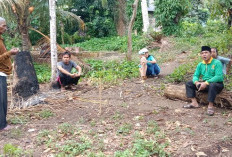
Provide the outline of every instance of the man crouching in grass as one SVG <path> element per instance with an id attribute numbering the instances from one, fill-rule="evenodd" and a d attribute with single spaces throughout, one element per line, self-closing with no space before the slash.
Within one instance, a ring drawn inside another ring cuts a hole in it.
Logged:
<path id="1" fill-rule="evenodd" d="M 202 46 L 201 52 L 200 54 L 203 61 L 198 64 L 194 74 L 193 76 L 193 80 L 187 82 L 186 85 L 186 94 L 188 98 L 191 98 L 192 103 L 182 106 L 185 108 L 197 108 L 200 106 L 199 105 L 195 97 L 196 97 L 196 91 L 208 92 L 208 100 L 209 104 L 208 105 L 207 114 L 211 116 L 214 115 L 214 108 L 213 106 L 216 95 L 220 93 L 224 87 L 223 82 L 223 76 L 222 65 L 220 61 L 211 57 L 211 48 L 207 46 Z M 200 76 L 202 79 L 202 81 L 200 81 Z"/>
<path id="2" fill-rule="evenodd" d="M 58 78 L 57 80 L 58 84 L 61 88 L 61 90 L 68 89 L 73 89 L 75 88 L 71 85 L 76 85 L 78 82 L 79 81 L 82 70 L 82 68 L 78 65 L 75 62 L 71 61 L 71 54 L 68 52 L 64 52 L 62 55 L 62 61 L 57 63 L 58 73 Z M 71 74 L 71 72 L 73 67 L 74 68 L 79 72 Z"/>

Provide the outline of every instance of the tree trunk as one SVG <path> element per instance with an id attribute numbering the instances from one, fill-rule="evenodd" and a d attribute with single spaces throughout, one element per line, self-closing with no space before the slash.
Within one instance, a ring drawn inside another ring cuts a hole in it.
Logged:
<path id="1" fill-rule="evenodd" d="M 228 27 L 230 28 L 232 25 L 232 8 L 231 8 L 229 9 L 228 10 L 228 15 L 229 13 L 228 22 Z"/>
<path id="2" fill-rule="evenodd" d="M 147 0 L 142 0 L 141 3 L 142 12 L 143 22 L 143 32 L 147 32 L 150 24 L 149 23 L 148 9 L 147 4 Z"/>
<path id="3" fill-rule="evenodd" d="M 39 89 L 39 86 L 37 78 L 34 67 L 32 63 L 32 59 L 29 51 L 23 51 L 21 52 L 20 52 L 15 56 L 14 67 L 13 89 L 13 93 L 14 97 L 18 100 L 16 102 L 23 99 L 26 99 L 34 94 L 36 94 Z"/>
<path id="4" fill-rule="evenodd" d="M 22 51 L 30 51 L 31 46 L 31 42 L 29 36 L 28 30 L 28 26 L 21 26 L 21 30 L 20 33 L 21 31 L 22 43 Z"/>
<path id="5" fill-rule="evenodd" d="M 56 78 L 57 66 L 57 53 L 56 36 L 56 7 L 55 0 L 49 0 L 49 4 L 50 18 L 50 37 L 51 41 L 50 39 L 51 55 L 51 82 L 55 82 Z"/>
<path id="6" fill-rule="evenodd" d="M 127 60 L 130 60 L 128 61 L 132 60 L 132 31 L 135 19 L 136 19 L 136 17 L 138 5 L 139 0 L 135 0 L 133 6 L 132 4 L 133 12 L 128 28 L 128 49 L 127 56 Z"/>
<path id="7" fill-rule="evenodd" d="M 118 19 L 116 20 L 117 22 L 117 32 L 119 36 L 124 36 L 126 32 L 126 18 L 125 20 L 126 15 L 125 8 L 126 10 L 125 5 L 126 7 L 126 1 L 124 0 L 118 0 L 118 7 L 117 5 L 118 11 Z"/>
<path id="8" fill-rule="evenodd" d="M 174 99 L 179 99 L 185 101 L 191 101 L 190 99 L 186 97 L 186 92 L 185 85 L 168 85 L 165 87 L 164 94 L 167 98 Z M 227 91 L 223 90 L 220 94 L 218 94 L 216 98 L 214 103 L 219 106 L 221 107 L 225 107 L 232 108 L 232 93 L 231 91 Z M 208 104 L 207 97 L 207 93 L 197 92 L 196 94 L 196 98 L 199 103 L 204 104 Z"/>
<path id="9" fill-rule="evenodd" d="M 64 25 L 62 21 L 60 24 L 61 30 L 61 34 L 62 44 L 64 45 L 65 44 L 64 41 Z"/>

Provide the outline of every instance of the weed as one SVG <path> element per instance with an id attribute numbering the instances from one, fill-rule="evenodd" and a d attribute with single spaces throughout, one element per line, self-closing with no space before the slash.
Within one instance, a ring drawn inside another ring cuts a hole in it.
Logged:
<path id="1" fill-rule="evenodd" d="M 51 67 L 47 64 L 42 64 L 34 63 L 33 62 L 36 73 L 37 77 L 39 83 L 42 83 L 49 82 L 51 77 Z"/>
<path id="2" fill-rule="evenodd" d="M 96 125 L 96 121 L 94 120 L 93 119 L 90 123 L 91 127 L 97 126 Z"/>
<path id="3" fill-rule="evenodd" d="M 134 154 L 134 156 L 138 156 L 136 157 L 142 156 L 146 157 L 158 155 L 158 156 L 162 156 L 164 157 L 169 155 L 164 151 L 164 149 L 167 145 L 167 143 L 160 144 L 156 141 L 143 139 L 139 139 L 137 140 L 136 140 L 133 146 L 132 150 Z"/>
<path id="4" fill-rule="evenodd" d="M 39 145 L 47 144 L 48 145 L 53 142 L 55 137 L 54 138 L 51 134 L 53 133 L 51 131 L 47 130 L 43 130 L 39 132 L 38 137 L 37 135 L 36 143 Z"/>
<path id="5" fill-rule="evenodd" d="M 232 140 L 232 138 L 227 136 L 223 136 L 222 139 L 224 142 L 227 141 L 228 141 Z"/>
<path id="6" fill-rule="evenodd" d="M 86 155 L 88 156 L 86 157 L 105 157 L 104 153 L 100 152 L 96 153 L 98 154 L 92 152 L 88 152 Z"/>
<path id="7" fill-rule="evenodd" d="M 24 124 L 28 122 L 29 120 L 27 116 L 19 116 L 15 115 L 15 116 L 9 119 L 10 123 L 13 124 Z"/>
<path id="8" fill-rule="evenodd" d="M 119 128 L 117 132 L 121 134 L 125 135 L 129 134 L 132 128 L 132 125 L 130 124 L 125 124 L 123 125 Z"/>
<path id="9" fill-rule="evenodd" d="M 158 124 L 154 121 L 149 121 L 148 124 L 147 133 L 151 134 L 155 134 L 156 132 L 160 131 Z"/>
<path id="10" fill-rule="evenodd" d="M 103 51 L 105 50 L 110 51 L 114 51 L 127 52 L 127 38 L 126 36 L 122 37 L 116 36 L 112 36 L 114 37 L 95 38 L 91 38 L 90 40 L 72 45 L 72 46 L 76 47 L 80 47 L 86 50 L 91 51 Z M 148 44 L 149 39 L 145 37 L 139 35 L 137 36 L 133 35 L 132 41 L 133 39 L 133 51 L 137 51 L 144 47 Z"/>
<path id="11" fill-rule="evenodd" d="M 54 116 L 54 114 L 51 110 L 45 109 L 46 110 L 41 110 L 43 111 L 39 112 L 39 116 L 43 118 L 48 118 Z"/>
<path id="12" fill-rule="evenodd" d="M 86 76 L 89 80 L 93 80 L 91 81 L 96 84 L 98 83 L 97 79 L 102 78 L 102 82 L 105 83 L 115 85 L 119 83 L 121 79 L 122 80 L 123 80 L 127 78 L 131 78 L 138 77 L 139 75 L 138 65 L 136 62 L 130 61 L 112 61 L 106 62 L 99 60 L 89 60 L 85 61 L 92 67 L 92 70 L 87 73 Z"/>
<path id="13" fill-rule="evenodd" d="M 9 133 L 7 135 L 8 137 L 13 139 L 17 139 L 23 136 L 23 133 L 21 129 L 19 129 L 13 128 L 15 129 L 11 129 Z"/>
<path id="14" fill-rule="evenodd" d="M 73 126 L 71 124 L 67 123 L 64 123 L 58 126 L 59 133 L 61 133 L 67 135 L 72 135 L 73 134 L 75 130 Z"/>
<path id="15" fill-rule="evenodd" d="M 186 130 L 190 135 L 194 135 L 195 134 L 193 130 L 190 128 L 185 128 L 185 132 Z"/>
<path id="16" fill-rule="evenodd" d="M 5 156 L 14 157 L 28 156 L 32 156 L 32 153 L 29 151 L 25 151 L 20 148 L 17 147 L 17 146 L 10 144 L 5 144 L 3 147 L 3 151 Z"/>
<path id="17" fill-rule="evenodd" d="M 122 107 L 127 107 L 129 105 L 127 103 L 123 103 L 119 105 Z"/>
<path id="18" fill-rule="evenodd" d="M 114 157 L 134 157 L 133 153 L 129 150 L 124 150 L 126 151 L 117 151 L 114 153 Z"/>
<path id="19" fill-rule="evenodd" d="M 118 112 L 116 112 L 113 116 L 112 118 L 115 120 L 119 120 L 123 119 L 124 116 L 122 116 L 124 115 Z"/>
<path id="20" fill-rule="evenodd" d="M 62 157 L 67 155 L 72 156 L 77 156 L 84 152 L 86 150 L 91 148 L 91 143 L 87 141 L 80 143 L 79 143 L 76 141 L 70 140 L 72 141 L 68 141 L 63 145 L 58 147 L 58 150 L 61 152 L 57 154 L 58 157 Z"/>
<path id="21" fill-rule="evenodd" d="M 204 119 L 203 122 L 203 123 L 207 124 L 205 123 L 208 123 L 208 119 Z"/>

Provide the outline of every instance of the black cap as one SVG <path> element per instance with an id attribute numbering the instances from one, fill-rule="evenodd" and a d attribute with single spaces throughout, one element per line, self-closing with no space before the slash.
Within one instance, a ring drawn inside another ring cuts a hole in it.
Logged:
<path id="1" fill-rule="evenodd" d="M 202 46 L 201 49 L 201 51 L 207 51 L 211 52 L 211 48 L 208 46 Z"/>

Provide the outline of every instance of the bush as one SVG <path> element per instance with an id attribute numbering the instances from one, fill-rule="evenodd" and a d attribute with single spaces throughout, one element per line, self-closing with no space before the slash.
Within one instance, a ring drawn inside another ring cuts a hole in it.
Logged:
<path id="1" fill-rule="evenodd" d="M 203 29 L 201 24 L 197 23 L 192 23 L 185 21 L 181 23 L 181 29 L 182 27 L 181 36 L 185 37 L 196 36 L 197 36 L 203 33 Z"/>
<path id="2" fill-rule="evenodd" d="M 34 63 L 34 67 L 36 72 L 37 78 L 39 83 L 45 83 L 50 81 L 51 75 L 51 69 L 49 65 L 47 64 L 42 64 Z"/>
<path id="3" fill-rule="evenodd" d="M 79 43 L 72 45 L 67 45 L 65 46 L 72 47 L 80 47 L 84 49 L 84 50 L 93 51 L 114 51 L 127 52 L 127 36 L 121 37 L 117 36 L 113 36 L 111 37 L 97 38 L 93 38 L 87 41 L 80 43 Z M 145 36 L 138 35 L 138 36 L 133 35 L 133 40 L 132 38 L 133 46 L 133 51 L 137 51 L 144 47 L 148 44 L 149 39 Z"/>
<path id="4" fill-rule="evenodd" d="M 102 82 L 110 84 L 117 84 L 119 80 L 122 80 L 128 78 L 138 77 L 139 75 L 138 64 L 132 61 L 123 61 L 119 62 L 115 61 L 105 62 L 101 60 L 95 60 L 91 59 L 93 60 L 87 60 L 87 62 L 92 68 L 92 70 L 87 73 L 86 77 L 87 77 L 94 80 L 101 78 L 102 80 Z"/>

